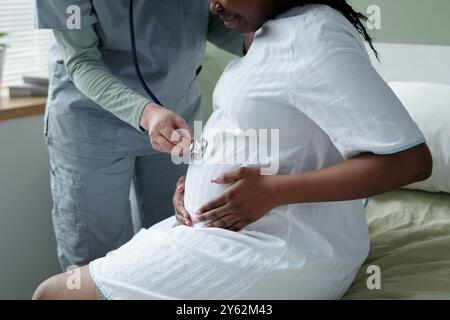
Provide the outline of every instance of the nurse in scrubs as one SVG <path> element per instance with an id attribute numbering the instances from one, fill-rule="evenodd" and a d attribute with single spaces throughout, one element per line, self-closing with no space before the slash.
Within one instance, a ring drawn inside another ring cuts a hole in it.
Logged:
<path id="1" fill-rule="evenodd" d="M 184 198 L 185 209 L 203 228 L 193 228 L 178 224 L 173 217 L 139 233 L 125 245 L 81 269 L 81 290 L 68 290 L 65 285 L 69 275 L 61 274 L 46 281 L 36 290 L 35 299 L 330 299 L 338 299 L 345 294 L 367 256 L 369 249 L 369 236 L 362 199 L 428 178 L 432 170 L 432 159 L 423 135 L 395 95 L 375 70 L 365 49 L 363 38 L 371 42 L 357 13 L 343 0 L 304 1 L 300 0 L 211 0 L 211 11 L 222 18 L 226 26 L 244 33 L 256 31 L 253 44 L 246 56 L 230 63 L 215 88 L 213 105 L 215 110 L 203 131 L 204 138 L 209 141 L 208 150 L 217 148 L 229 159 L 235 156 L 233 149 L 221 149 L 214 138 L 226 133 L 239 135 L 241 131 L 252 129 L 279 129 L 279 172 L 273 175 L 262 175 L 259 166 L 213 162 L 215 156 L 206 151 L 203 161 L 190 164 L 186 178 Z M 249 148 L 249 159 L 258 159 L 258 148 Z"/>
<path id="2" fill-rule="evenodd" d="M 52 50 L 50 66 L 50 88 L 45 119 L 45 134 L 49 149 L 51 165 L 51 188 L 54 202 L 53 217 L 60 263 L 64 270 L 73 265 L 84 265 L 125 243 L 129 238 L 129 198 L 131 186 L 135 228 L 148 227 L 173 214 L 172 198 L 175 182 L 186 173 L 186 167 L 174 165 L 169 156 L 160 152 L 170 152 L 176 142 L 171 140 L 174 129 L 190 129 L 194 120 L 201 120 L 200 103 L 201 98 L 196 79 L 203 63 L 206 40 L 237 55 L 243 55 L 244 39 L 238 32 L 226 29 L 218 18 L 209 13 L 207 0 L 134 0 L 134 19 L 138 58 L 144 78 L 164 106 L 157 105 L 145 93 L 136 75 L 131 52 L 128 0 L 36 0 L 38 27 L 53 29 L 57 44 Z M 67 29 L 74 14 L 79 14 L 80 29 Z"/>

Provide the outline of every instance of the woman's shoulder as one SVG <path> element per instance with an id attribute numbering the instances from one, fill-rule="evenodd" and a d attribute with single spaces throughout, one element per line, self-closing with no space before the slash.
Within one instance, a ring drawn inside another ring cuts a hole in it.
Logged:
<path id="1" fill-rule="evenodd" d="M 292 23 L 299 25 L 310 30 L 323 28 L 325 26 L 337 28 L 352 29 L 353 27 L 347 19 L 337 10 L 327 5 L 321 4 L 307 4 L 309 5 L 296 6 L 281 14 L 276 17 L 276 20 L 283 20 L 285 19 Z"/>
<path id="2" fill-rule="evenodd" d="M 287 26 L 292 30 L 292 35 L 289 40 L 293 42 L 292 46 L 299 56 L 304 57 L 310 55 L 316 59 L 320 56 L 328 56 L 333 53 L 338 53 L 342 48 L 346 52 L 354 51 L 353 53 L 357 52 L 361 54 L 365 54 L 366 50 L 362 39 L 355 27 L 338 11 L 326 5 L 306 5 L 293 8 L 277 17 L 277 19 L 286 19 Z"/>

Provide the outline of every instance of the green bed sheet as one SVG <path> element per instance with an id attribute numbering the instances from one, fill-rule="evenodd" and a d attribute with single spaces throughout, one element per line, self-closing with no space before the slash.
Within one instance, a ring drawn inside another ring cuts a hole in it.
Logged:
<path id="1" fill-rule="evenodd" d="M 368 257 L 344 299 L 450 299 L 450 194 L 434 194 L 417 191 L 405 191 L 401 190 L 385 194 L 371 199 L 367 209 L 367 217 L 371 238 L 371 249 Z M 369 276 L 366 269 L 371 265 L 378 265 L 381 270 L 381 290 L 369 290 L 366 283 Z"/>

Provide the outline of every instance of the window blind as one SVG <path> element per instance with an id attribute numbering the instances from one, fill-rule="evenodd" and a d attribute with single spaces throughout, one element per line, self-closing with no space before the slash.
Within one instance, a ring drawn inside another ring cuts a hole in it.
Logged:
<path id="1" fill-rule="evenodd" d="M 0 0 L 0 32 L 6 32 L 8 36 L 0 40 L 6 42 L 8 46 L 6 54 L 3 77 L 2 86 L 7 86 L 13 84 L 21 83 L 23 75 L 28 74 L 48 75 L 48 59 L 49 49 L 53 41 L 53 36 L 51 30 L 35 30 L 34 20 L 35 0 Z"/>

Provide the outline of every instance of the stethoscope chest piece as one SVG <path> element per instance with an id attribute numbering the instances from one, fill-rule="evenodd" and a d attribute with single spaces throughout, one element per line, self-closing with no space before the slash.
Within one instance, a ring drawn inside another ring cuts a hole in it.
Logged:
<path id="1" fill-rule="evenodd" d="M 196 160 L 201 160 L 203 157 L 206 151 L 208 146 L 208 141 L 204 138 L 200 138 L 202 139 L 194 139 L 190 146 L 190 151 L 191 159 Z"/>

